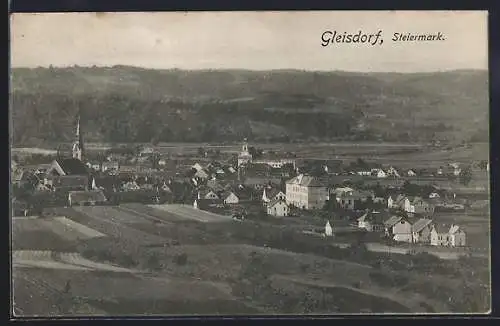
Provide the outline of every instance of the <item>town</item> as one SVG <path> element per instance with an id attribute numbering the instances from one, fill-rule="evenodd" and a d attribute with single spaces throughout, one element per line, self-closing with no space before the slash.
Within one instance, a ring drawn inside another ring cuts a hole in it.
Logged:
<path id="1" fill-rule="evenodd" d="M 104 151 L 86 150 L 78 117 L 74 142 L 70 150 L 58 150 L 55 157 L 31 154 L 27 155 L 15 154 L 12 163 L 14 246 L 20 254 L 20 265 L 40 264 L 40 248 L 33 254 L 25 250 L 27 237 L 35 243 L 52 243 L 51 236 L 26 233 L 27 224 L 36 219 L 49 223 L 51 232 L 61 228 L 60 223 L 86 237 L 99 238 L 106 234 L 121 241 L 131 231 L 129 240 L 140 237 L 130 230 L 158 236 L 164 228 L 172 238 L 171 226 L 176 224 L 175 233 L 179 238 L 179 226 L 186 222 L 184 231 L 207 241 L 206 225 L 213 225 L 214 242 L 235 241 L 259 247 L 302 252 L 316 251 L 321 247 L 350 252 L 358 263 L 366 263 L 365 258 L 358 257 L 360 251 L 392 257 L 398 254 L 425 260 L 428 255 L 442 261 L 460 261 L 465 257 L 488 259 L 488 226 L 468 228 L 475 216 L 487 216 L 489 208 L 487 193 L 481 188 L 466 192 L 440 185 L 468 185 L 474 175 L 487 175 L 490 166 L 487 161 L 471 162 L 467 165 L 455 163 L 443 164 L 432 169 L 407 168 L 368 162 L 361 158 L 348 162 L 337 160 L 298 159 L 293 152 L 265 152 L 242 139 L 239 152 L 216 150 L 199 147 L 183 154 L 165 154 L 151 146 L 110 148 Z M 115 269 L 136 266 L 137 262 L 123 263 L 126 248 L 120 241 L 114 258 L 102 259 L 96 252 L 109 251 L 108 244 L 99 245 L 91 251 L 87 248 L 80 254 L 103 263 L 111 260 Z M 151 261 L 161 260 L 158 253 L 152 259 L 147 253 L 128 260 L 146 260 L 147 269 L 151 269 Z M 142 240 L 134 246 L 148 246 L 149 241 L 164 242 L 164 246 L 172 246 L 166 237 L 154 240 Z M 118 224 L 129 231 L 117 230 Z M 231 232 L 229 238 L 219 232 Z M 249 230 L 264 227 L 266 231 Z M 378 257 L 376 265 L 382 264 Z M 62 245 L 56 241 L 53 246 Z"/>
<path id="2" fill-rule="evenodd" d="M 10 57 L 9 100 L 11 318 L 76 317 L 95 318 L 193 316 L 268 316 L 401 314 L 488 314 L 492 309 L 490 181 L 490 135 L 487 12 L 430 12 L 423 15 L 400 11 L 234 12 L 97 13 L 13 14 L 10 19 Z M 399 46 L 370 46 L 370 54 L 346 43 L 337 43 L 334 56 L 320 43 L 325 28 L 342 33 L 373 34 L 378 43 L 395 31 L 417 31 L 421 27 L 444 34 L 446 42 L 415 42 L 397 42 Z M 194 31 L 204 31 L 194 48 L 190 36 Z M 294 36 L 294 42 L 281 42 L 286 33 Z M 470 37 L 461 39 L 463 27 Z"/>
<path id="3" fill-rule="evenodd" d="M 45 208 L 97 205 L 117 205 L 124 203 L 156 204 L 159 208 L 169 204 L 185 206 L 238 219 L 261 219 L 266 216 L 278 218 L 320 216 L 326 221 L 321 235 L 334 236 L 337 228 L 342 234 L 347 230 L 379 233 L 396 242 L 416 243 L 442 247 L 467 247 L 467 230 L 458 223 L 440 223 L 439 213 L 464 213 L 468 211 L 486 211 L 488 207 L 487 197 L 480 198 L 457 196 L 455 192 L 437 186 L 433 181 L 446 180 L 467 183 L 472 177 L 472 164 L 464 166 L 454 162 L 431 169 L 405 169 L 366 162 L 360 158 L 348 164 L 338 160 L 297 160 L 292 153 L 265 153 L 243 141 L 240 152 L 233 155 L 199 148 L 196 154 L 173 159 L 162 155 L 152 147 L 137 149 L 118 148 L 95 154 L 89 160 L 82 156 L 84 146 L 78 119 L 75 142 L 72 147 L 71 157 L 60 157 L 47 164 L 23 166 L 21 162 L 12 161 L 14 196 L 12 208 L 14 216 L 42 215 Z M 490 168 L 487 161 L 473 162 L 476 169 L 487 172 Z"/>

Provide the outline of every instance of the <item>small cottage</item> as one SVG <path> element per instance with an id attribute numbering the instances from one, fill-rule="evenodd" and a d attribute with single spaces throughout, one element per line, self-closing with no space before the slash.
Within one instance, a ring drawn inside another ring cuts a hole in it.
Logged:
<path id="1" fill-rule="evenodd" d="M 279 199 L 275 199 L 268 203 L 267 208 L 267 214 L 273 216 L 281 217 L 286 216 L 288 216 L 289 212 L 289 207 L 286 202 L 285 200 Z"/>
<path id="2" fill-rule="evenodd" d="M 233 192 L 229 191 L 230 192 L 223 192 L 222 197 L 224 204 L 229 205 L 239 204 L 239 199 L 237 195 Z"/>

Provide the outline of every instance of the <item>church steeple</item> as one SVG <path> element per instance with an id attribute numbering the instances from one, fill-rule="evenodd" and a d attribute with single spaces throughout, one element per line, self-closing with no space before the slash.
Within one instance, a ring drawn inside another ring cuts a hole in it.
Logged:
<path id="1" fill-rule="evenodd" d="M 79 160 L 82 160 L 82 155 L 83 145 L 80 128 L 80 116 L 78 116 L 75 136 L 75 140 L 73 144 L 72 151 L 72 157 Z"/>

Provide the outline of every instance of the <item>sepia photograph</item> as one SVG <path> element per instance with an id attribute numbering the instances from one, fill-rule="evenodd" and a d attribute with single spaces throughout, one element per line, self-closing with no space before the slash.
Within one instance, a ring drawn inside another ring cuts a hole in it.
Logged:
<path id="1" fill-rule="evenodd" d="M 488 12 L 482 11 L 311 11 L 201 12 L 120 12 L 15 13 L 10 15 L 10 74 L 9 85 L 11 318 L 49 317 L 371 315 L 488 314 L 491 310 Z"/>

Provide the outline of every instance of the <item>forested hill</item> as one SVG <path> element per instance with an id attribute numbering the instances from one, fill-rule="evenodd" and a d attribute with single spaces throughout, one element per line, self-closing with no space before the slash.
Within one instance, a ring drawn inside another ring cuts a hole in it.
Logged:
<path id="1" fill-rule="evenodd" d="M 125 66 L 106 67 L 37 68 L 16 68 L 12 70 L 11 88 L 12 98 L 13 138 L 15 146 L 35 146 L 43 142 L 72 141 L 76 113 L 80 112 L 83 127 L 87 141 L 105 142 L 234 141 L 246 137 L 254 141 L 318 140 L 339 139 L 402 141 L 427 141 L 432 139 L 465 140 L 488 140 L 488 75 L 486 71 L 458 71 L 422 74 L 320 72 L 290 71 L 281 70 L 264 72 L 238 70 L 210 71 L 153 70 Z"/>

